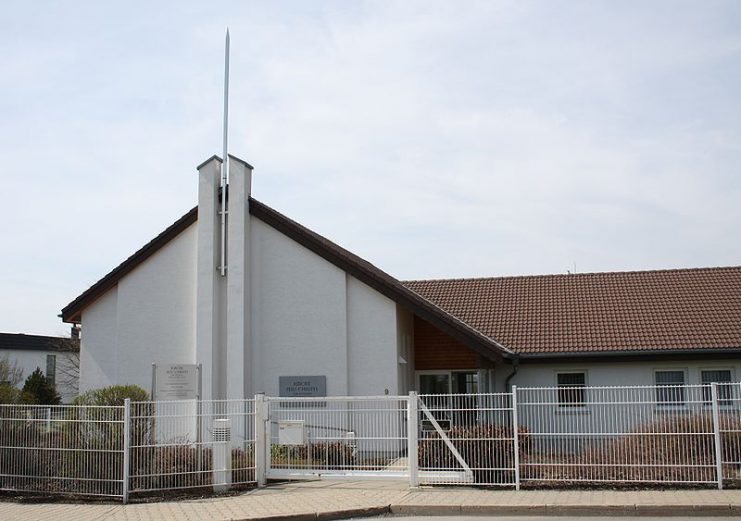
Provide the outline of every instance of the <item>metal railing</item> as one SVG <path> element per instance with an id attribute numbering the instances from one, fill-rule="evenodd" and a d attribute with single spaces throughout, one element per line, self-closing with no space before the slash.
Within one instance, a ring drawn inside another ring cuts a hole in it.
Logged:
<path id="1" fill-rule="evenodd" d="M 258 396 L 251 400 L 130 402 L 118 407 L 0 405 L 0 490 L 117 497 L 126 501 L 130 495 L 174 490 L 208 488 L 218 491 L 241 486 L 263 485 L 268 478 L 319 476 L 350 477 L 391 477 L 407 479 L 411 485 L 428 484 L 530 487 L 593 483 L 641 483 L 741 485 L 741 382 L 703 385 L 610 387 L 513 388 L 511 393 L 349 397 L 282 398 Z"/>
<path id="2" fill-rule="evenodd" d="M 513 409 L 513 393 L 493 394 L 453 394 L 419 395 L 418 422 L 420 434 L 418 440 L 419 482 L 423 484 L 473 484 L 495 486 L 512 486 L 517 484 L 516 446 L 518 432 L 513 427 L 512 415 Z"/>
<path id="3" fill-rule="evenodd" d="M 124 448 L 125 412 L 124 407 L 10 405 L 0 405 L 0 490 L 122 497 L 124 490 Z"/>
<path id="4" fill-rule="evenodd" d="M 713 402 L 708 395 L 711 386 L 686 385 L 680 386 L 516 388 L 519 422 L 525 431 L 520 453 L 521 481 L 526 482 L 578 482 L 718 483 L 718 463 L 715 446 L 717 427 L 713 414 Z"/>
<path id="5" fill-rule="evenodd" d="M 133 493 L 213 487 L 217 491 L 238 485 L 255 483 L 255 400 L 219 400 L 205 401 L 183 400 L 179 401 L 138 402 L 131 403 L 129 449 L 130 457 L 128 481 L 130 485 L 129 491 Z"/>

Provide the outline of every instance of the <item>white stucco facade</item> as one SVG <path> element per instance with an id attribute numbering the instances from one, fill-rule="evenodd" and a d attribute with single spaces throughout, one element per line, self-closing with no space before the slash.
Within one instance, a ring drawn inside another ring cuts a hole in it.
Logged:
<path id="1" fill-rule="evenodd" d="M 279 395 L 279 376 L 325 376 L 328 395 L 377 395 L 406 393 L 408 366 L 398 363 L 401 350 L 410 350 L 411 336 L 399 332 L 411 328 L 411 318 L 396 303 L 251 214 L 246 206 L 241 214 L 236 208 L 249 197 L 249 173 L 243 165 L 233 167 L 230 189 L 229 268 L 223 279 L 216 268 L 218 255 L 213 254 L 218 244 L 218 164 L 214 161 L 201 167 L 198 223 L 193 224 L 121 279 L 82 313 L 81 364 L 81 391 L 113 384 L 134 384 L 151 389 L 151 363 L 200 363 L 203 367 L 203 398 L 219 397 L 236 398 L 249 397 L 260 392 Z"/>
<path id="2" fill-rule="evenodd" d="M 82 327 L 80 373 L 80 392 L 115 384 L 136 384 L 148 390 L 151 386 L 151 363 L 193 363 L 195 354 L 195 226 L 191 226 L 124 277 L 117 284 L 84 310 L 82 317 Z"/>

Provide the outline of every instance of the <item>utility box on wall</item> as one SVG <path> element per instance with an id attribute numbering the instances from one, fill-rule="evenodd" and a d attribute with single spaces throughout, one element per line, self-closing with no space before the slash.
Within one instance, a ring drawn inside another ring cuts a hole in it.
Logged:
<path id="1" fill-rule="evenodd" d="M 305 445 L 305 422 L 302 420 L 282 420 L 278 422 L 278 441 L 279 445 Z"/>

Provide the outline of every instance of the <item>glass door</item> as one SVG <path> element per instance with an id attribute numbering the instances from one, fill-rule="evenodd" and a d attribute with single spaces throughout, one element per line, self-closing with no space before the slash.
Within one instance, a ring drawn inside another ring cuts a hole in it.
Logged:
<path id="1" fill-rule="evenodd" d="M 450 408 L 449 404 L 451 388 L 451 375 L 448 371 L 436 373 L 424 373 L 418 375 L 419 381 L 419 395 L 426 395 L 422 399 L 432 415 L 444 430 L 449 430 L 450 426 Z M 434 428 L 431 422 L 421 415 L 422 420 L 421 427 L 423 431 L 432 431 Z"/>

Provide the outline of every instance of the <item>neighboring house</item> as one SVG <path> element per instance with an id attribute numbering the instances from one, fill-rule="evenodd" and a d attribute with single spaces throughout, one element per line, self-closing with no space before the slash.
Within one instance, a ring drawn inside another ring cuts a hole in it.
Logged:
<path id="1" fill-rule="evenodd" d="M 460 392 L 501 392 L 512 386 L 648 385 L 737 380 L 741 377 L 741 271 L 740 267 L 637 272 L 401 282 L 362 259 L 249 196 L 253 168 L 230 155 L 225 277 L 221 275 L 220 158 L 213 157 L 199 167 L 199 201 L 197 206 L 61 310 L 63 321 L 82 325 L 80 389 L 127 382 L 150 388 L 152 363 L 202 363 L 204 398 L 242 398 L 261 392 L 279 396 L 284 390 L 279 378 L 319 376 L 329 395 L 364 395 Z M 559 393 L 559 399 L 579 401 L 579 393 Z"/>
<path id="2" fill-rule="evenodd" d="M 62 399 L 62 403 L 68 403 L 76 396 L 78 391 L 79 343 L 78 339 L 35 335 L 6 333 L 0 333 L 0 358 L 8 358 L 11 364 L 15 363 L 22 371 L 21 380 L 17 387 L 22 387 L 26 378 L 39 367 L 55 386 Z"/>

